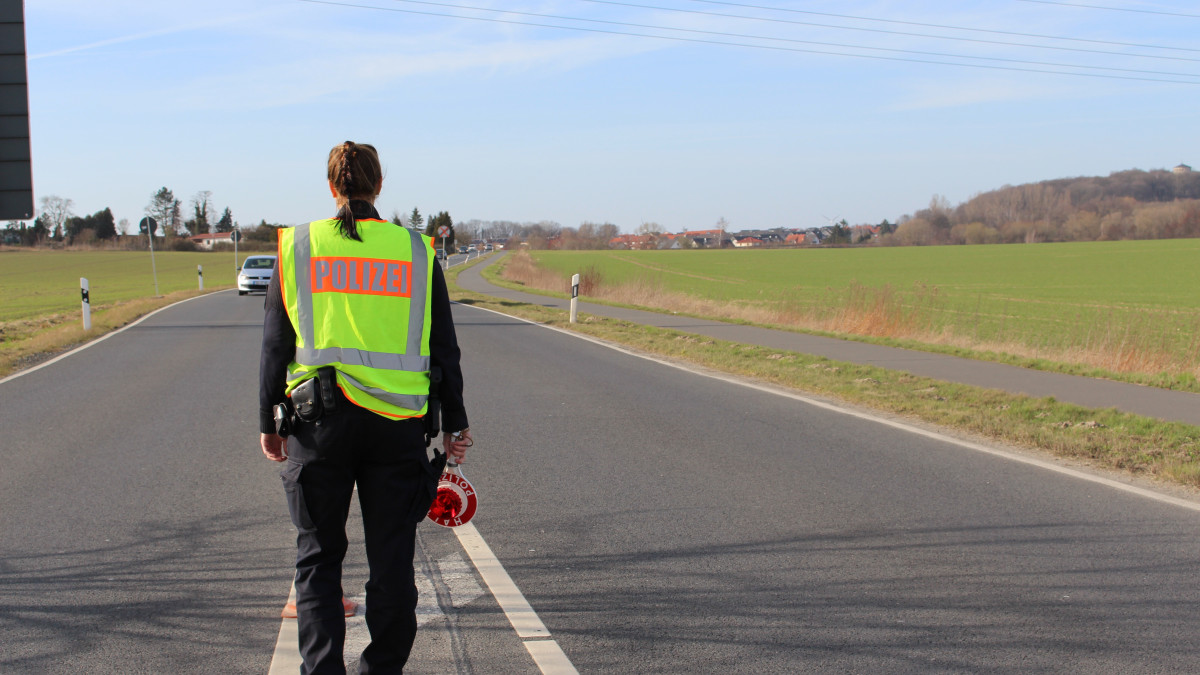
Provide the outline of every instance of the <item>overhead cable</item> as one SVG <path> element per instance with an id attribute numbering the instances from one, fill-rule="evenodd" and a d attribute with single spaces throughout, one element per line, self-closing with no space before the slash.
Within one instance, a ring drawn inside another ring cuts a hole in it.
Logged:
<path id="1" fill-rule="evenodd" d="M 832 13 L 781 7 L 774 7 L 715 0 L 687 0 L 696 3 L 763 10 L 786 13 L 830 17 L 882 23 L 994 34 L 1109 45 L 1193 52 L 1200 52 L 1200 49 L 1180 47 L 1083 38 L 1067 36 L 1060 36 L 970 27 L 863 16 Z"/>
<path id="2" fill-rule="evenodd" d="M 391 7 L 382 7 L 326 0 L 296 0 L 306 3 L 428 16 L 552 29 L 647 38 L 660 40 L 739 47 L 757 49 L 903 62 L 985 69 L 1097 78 L 1195 85 L 1200 83 L 1196 81 L 1056 70 L 955 62 L 821 50 L 682 37 L 553 24 L 547 24 L 490 17 L 483 17 Z M 1063 65 L 1059 67 L 1094 68 L 1087 66 Z M 684 30 L 662 27 L 658 28 L 665 30 Z M 505 10 L 488 10 L 483 11 L 505 12 Z M 860 49 L 869 49 L 866 47 L 852 47 Z M 417 0 L 395 0 L 415 2 Z M 586 19 L 571 19 L 582 21 Z"/>
<path id="3" fill-rule="evenodd" d="M 1200 18 L 1200 14 L 1193 14 L 1144 9 L 1128 8 L 1095 5 L 1080 3 L 1074 3 L 1046 0 L 1018 0 L 1031 3 L 1064 6 L 1090 9 L 1159 15 L 1190 18 Z"/>
<path id="4" fill-rule="evenodd" d="M 1152 54 L 1140 54 L 1074 47 L 1035 44 L 946 35 L 940 35 L 883 29 L 820 23 L 767 17 L 759 17 L 666 7 L 613 0 L 577 0 L 583 2 L 717 17 L 845 30 L 973 43 L 1062 51 L 1111 55 L 1127 57 L 1200 62 L 1200 59 Z M 1131 43 L 1079 40 L 1085 42 L 1142 48 L 1163 49 L 1200 53 L 1200 49 L 1193 49 Z M 858 17 L 780 8 L 772 8 L 723 2 L 719 4 L 758 9 L 775 9 L 775 11 L 813 14 L 852 19 L 862 19 Z M 974 30 L 949 26 L 897 21 L 895 23 L 959 30 Z M 1066 40 L 1071 38 L 994 31 L 1019 36 Z M 875 19 L 863 19 L 867 20 L 886 21 Z"/>
<path id="5" fill-rule="evenodd" d="M 506 10 L 452 3 L 437 2 L 433 0 L 392 0 L 396 2 L 483 12 L 618 26 L 622 27 L 669 31 L 728 38 L 760 40 L 846 49 L 857 49 L 923 56 L 931 56 L 1063 68 L 1070 68 L 1179 77 L 1200 77 L 1200 74 L 1050 62 L 998 57 L 984 56 L 850 44 L 746 34 L 635 23 L 512 10 Z"/>

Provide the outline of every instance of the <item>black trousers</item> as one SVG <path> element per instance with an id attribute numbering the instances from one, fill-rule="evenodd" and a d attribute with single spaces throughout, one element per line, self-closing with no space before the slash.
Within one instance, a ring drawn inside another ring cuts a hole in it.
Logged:
<path id="1" fill-rule="evenodd" d="M 338 409 L 314 423 L 299 422 L 287 444 L 289 456 L 282 477 L 293 523 L 298 530 L 295 584 L 303 674 L 346 673 L 343 658 L 345 627 L 342 604 L 342 563 L 348 546 L 345 527 L 354 486 L 357 482 L 369 569 L 369 579 L 366 585 L 366 621 L 372 641 L 360 657 L 360 674 L 401 673 L 411 650 L 416 631 L 415 607 L 417 600 L 413 566 L 416 523 L 425 517 L 436 489 L 437 478 L 426 453 L 423 423 L 420 419 L 392 420 L 353 405 L 338 392 Z"/>

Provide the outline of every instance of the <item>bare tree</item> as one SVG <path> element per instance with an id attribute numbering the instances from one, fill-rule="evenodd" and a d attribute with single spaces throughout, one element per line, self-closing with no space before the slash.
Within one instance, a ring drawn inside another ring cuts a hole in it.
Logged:
<path id="1" fill-rule="evenodd" d="M 620 231 L 617 225 L 607 222 L 596 227 L 595 232 L 595 237 L 597 241 L 597 248 L 603 249 L 607 249 L 609 241 L 619 235 Z"/>
<path id="2" fill-rule="evenodd" d="M 481 238 L 481 221 L 474 219 L 469 221 L 456 223 L 454 227 L 458 239 L 463 242 L 471 242 Z"/>
<path id="3" fill-rule="evenodd" d="M 202 234 L 210 232 L 210 223 L 211 201 L 212 192 L 207 190 L 202 190 L 193 195 L 190 201 L 193 211 L 193 218 L 185 222 L 185 226 L 191 234 Z"/>
<path id="4" fill-rule="evenodd" d="M 54 240 L 61 240 L 63 235 L 63 227 L 67 219 L 72 216 L 73 201 L 53 195 L 48 195 L 41 198 L 41 215 L 43 222 L 50 231 Z"/>

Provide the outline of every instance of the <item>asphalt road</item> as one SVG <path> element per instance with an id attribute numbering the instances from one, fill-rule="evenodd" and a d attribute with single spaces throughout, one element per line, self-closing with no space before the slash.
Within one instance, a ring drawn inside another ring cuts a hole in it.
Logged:
<path id="1" fill-rule="evenodd" d="M 478 444 L 464 468 L 482 497 L 475 525 L 571 661 L 583 673 L 1006 672 L 1188 673 L 1200 662 L 1200 577 L 1196 511 L 797 400 L 635 357 L 588 341 L 474 308 L 456 306 L 470 417 Z M 178 305 L 81 353 L 0 385 L 0 460 L 0 672 L 267 672 L 290 579 L 293 536 L 275 472 L 256 449 L 256 386 L 261 297 L 219 293 Z M 446 529 L 422 525 L 420 563 L 456 595 L 419 635 L 411 672 L 536 672 L 490 595 L 459 592 L 481 579 L 445 579 L 462 552 Z M 344 588 L 361 593 L 362 560 L 352 544 Z"/>

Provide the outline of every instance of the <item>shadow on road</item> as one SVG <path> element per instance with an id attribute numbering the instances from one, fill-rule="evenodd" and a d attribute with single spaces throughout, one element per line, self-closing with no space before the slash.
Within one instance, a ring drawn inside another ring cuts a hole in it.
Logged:
<path id="1" fill-rule="evenodd" d="M 628 554 L 589 551 L 598 540 L 621 541 L 623 533 L 593 516 L 576 523 L 579 554 L 547 564 L 537 556 L 535 544 L 506 546 L 505 565 L 582 671 L 617 672 L 635 653 L 645 672 L 752 672 L 825 672 L 1187 672 L 1200 658 L 1198 595 L 1188 584 L 1194 561 L 1172 547 L 1178 531 L 1149 522 L 1116 533 L 1110 523 L 1064 522 L 1009 526 L 972 526 L 814 533 L 779 539 L 666 547 L 647 542 L 630 545 Z M 641 515 L 663 522 L 664 529 L 685 513 Z M 612 514 L 616 522 L 631 514 Z"/>
<path id="2" fill-rule="evenodd" d="M 291 526 L 274 512 L 268 516 L 229 510 L 218 520 L 171 523 L 149 519 L 135 525 L 122 525 L 122 540 L 58 551 L 39 550 L 0 556 L 0 627 L 4 644 L 0 670 L 16 672 L 265 672 L 278 627 L 280 607 L 290 585 L 292 555 L 290 532 L 271 543 L 254 540 L 252 533 Z"/>

